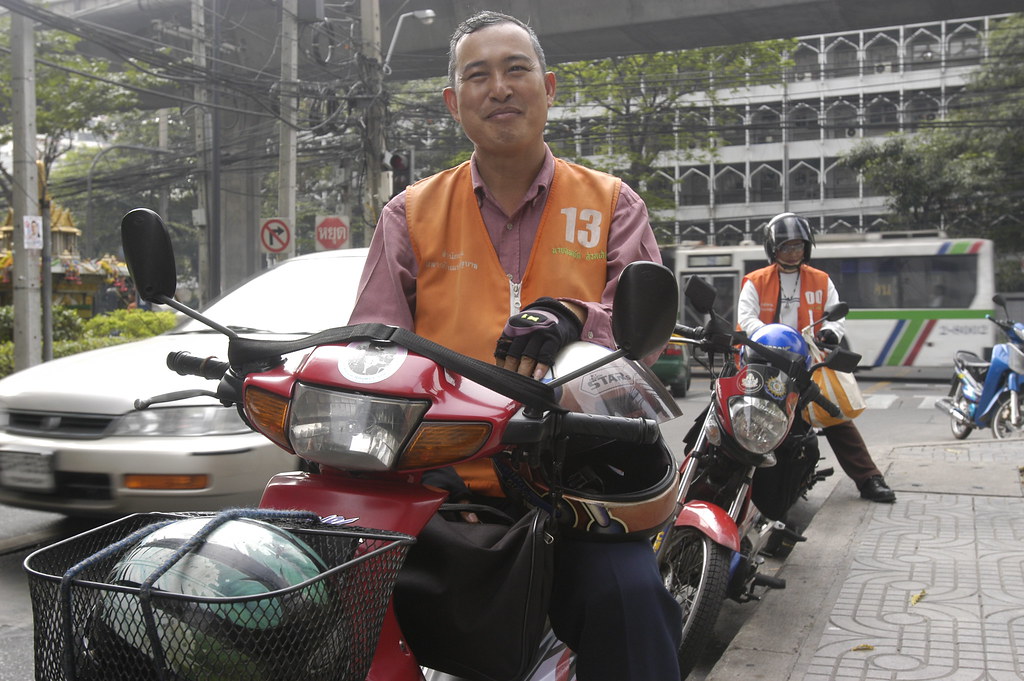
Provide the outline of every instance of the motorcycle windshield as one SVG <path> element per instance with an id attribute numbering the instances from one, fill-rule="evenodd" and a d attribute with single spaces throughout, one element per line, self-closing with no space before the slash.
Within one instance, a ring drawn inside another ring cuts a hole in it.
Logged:
<path id="1" fill-rule="evenodd" d="M 681 410 L 673 397 L 647 366 L 635 361 L 620 357 L 580 376 L 558 387 L 556 392 L 561 406 L 570 411 L 590 414 L 647 418 L 663 423 L 681 415 Z M 580 342 L 569 345 L 559 353 L 552 368 L 551 377 L 555 379 L 569 374 L 610 354 L 608 349 L 590 343 Z"/>

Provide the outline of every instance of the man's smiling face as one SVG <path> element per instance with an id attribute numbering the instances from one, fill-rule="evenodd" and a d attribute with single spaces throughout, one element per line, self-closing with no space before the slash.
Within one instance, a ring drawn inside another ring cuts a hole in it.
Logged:
<path id="1" fill-rule="evenodd" d="M 462 126 L 467 136 L 482 153 L 516 153 L 541 142 L 549 108 L 554 101 L 555 81 L 553 74 L 543 72 L 527 32 L 513 23 L 502 23 L 481 29 L 462 38 L 456 49 L 455 85 L 444 90 L 445 100 L 451 114 Z"/>

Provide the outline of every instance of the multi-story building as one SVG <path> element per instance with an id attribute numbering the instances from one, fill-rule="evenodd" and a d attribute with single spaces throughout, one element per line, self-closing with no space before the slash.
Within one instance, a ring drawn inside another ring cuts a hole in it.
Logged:
<path id="1" fill-rule="evenodd" d="M 696 113 L 687 111 L 685 125 L 703 125 L 717 132 L 718 146 L 713 153 L 661 153 L 658 176 L 647 188 L 674 199 L 675 209 L 654 211 L 651 216 L 662 241 L 700 241 L 711 244 L 729 244 L 749 240 L 760 241 L 758 232 L 777 212 L 792 211 L 806 216 L 820 234 L 877 231 L 886 225 L 885 197 L 864 183 L 863 179 L 840 163 L 841 155 L 863 140 L 893 133 L 912 133 L 923 124 L 942 119 L 953 109 L 971 71 L 978 67 L 985 55 L 985 35 L 1000 17 L 980 17 L 802 37 L 792 55 L 793 64 L 780 83 L 718 92 L 716 97 L 694 102 Z M 923 226 L 941 230 L 941 225 Z"/>

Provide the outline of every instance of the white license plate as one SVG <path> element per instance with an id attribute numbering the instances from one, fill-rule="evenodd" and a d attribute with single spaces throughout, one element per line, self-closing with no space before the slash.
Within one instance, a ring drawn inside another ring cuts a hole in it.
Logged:
<path id="1" fill-rule="evenodd" d="M 0 486 L 39 492 L 52 492 L 55 488 L 55 478 L 52 452 L 30 452 L 0 451 Z"/>

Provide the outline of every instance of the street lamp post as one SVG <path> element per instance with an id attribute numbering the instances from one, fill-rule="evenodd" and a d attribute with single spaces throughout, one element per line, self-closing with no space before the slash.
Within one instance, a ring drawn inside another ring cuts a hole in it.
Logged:
<path id="1" fill-rule="evenodd" d="M 436 16 L 436 12 L 431 9 L 423 9 L 404 13 L 399 16 L 382 68 L 384 75 L 391 75 L 391 70 L 390 63 L 403 22 L 408 17 L 414 17 L 421 21 L 424 25 L 430 25 L 434 20 Z"/>

